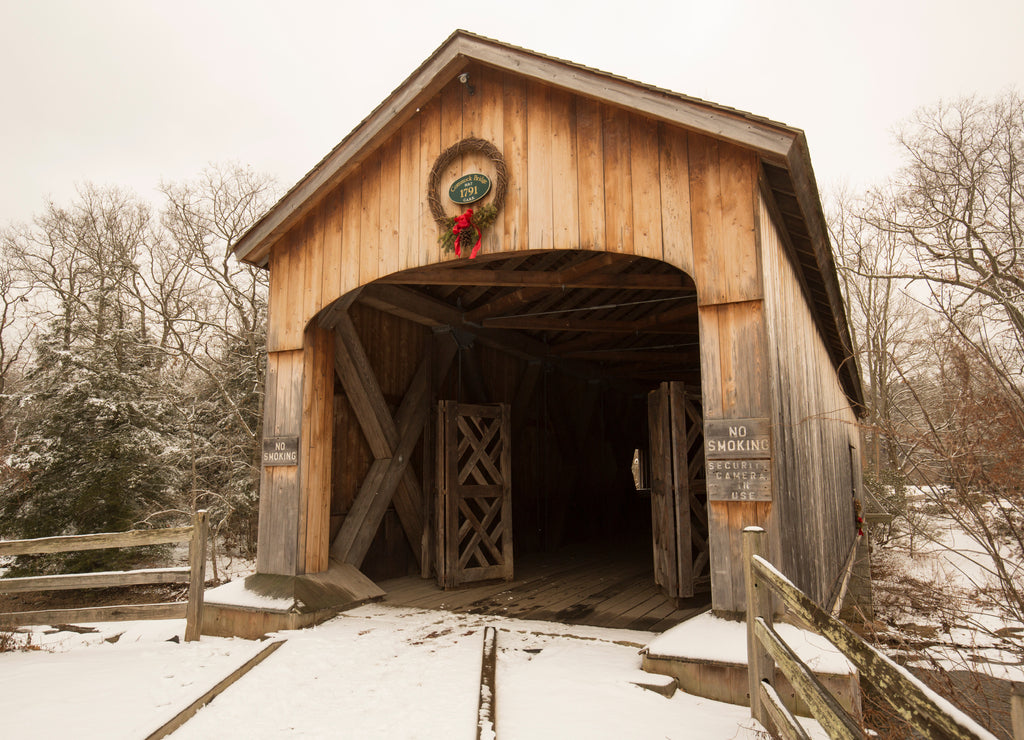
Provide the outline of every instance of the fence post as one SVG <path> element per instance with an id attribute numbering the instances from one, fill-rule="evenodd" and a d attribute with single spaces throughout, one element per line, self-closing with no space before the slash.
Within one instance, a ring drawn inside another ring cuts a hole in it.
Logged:
<path id="1" fill-rule="evenodd" d="M 1012 686 L 1011 695 L 1011 717 L 1013 740 L 1024 740 L 1024 683 L 1014 682 Z"/>
<path id="2" fill-rule="evenodd" d="M 207 510 L 199 510 L 194 515 L 192 536 L 189 543 L 189 557 L 190 579 L 186 617 L 185 641 L 199 641 L 202 628 L 207 532 Z"/>
<path id="3" fill-rule="evenodd" d="M 747 618 L 748 690 L 752 717 L 769 729 L 769 716 L 762 708 L 760 698 L 760 686 L 763 679 L 774 685 L 775 665 L 770 656 L 755 635 L 754 626 L 757 617 L 761 617 L 770 626 L 772 622 L 772 600 L 770 590 L 758 581 L 752 568 L 752 558 L 755 554 L 765 558 L 767 554 L 767 533 L 762 527 L 746 527 L 742 533 L 743 559 L 746 586 Z"/>

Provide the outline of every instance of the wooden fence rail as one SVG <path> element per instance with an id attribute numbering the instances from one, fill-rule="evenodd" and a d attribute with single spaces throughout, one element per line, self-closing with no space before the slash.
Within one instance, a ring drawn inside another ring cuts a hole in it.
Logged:
<path id="1" fill-rule="evenodd" d="M 201 510 L 195 514 L 191 526 L 150 530 L 54 537 L 24 540 L 0 541 L 0 556 L 71 552 L 99 549 L 143 546 L 189 542 L 189 565 L 185 568 L 169 568 L 16 578 L 0 578 L 0 593 L 18 593 L 59 590 L 116 587 L 149 584 L 189 584 L 188 599 L 180 602 L 0 613 L 0 627 L 12 627 L 36 624 L 186 618 L 185 641 L 199 640 L 202 628 L 203 594 L 208 526 L 207 511 Z"/>
<path id="2" fill-rule="evenodd" d="M 926 686 L 918 679 L 868 644 L 843 624 L 823 610 L 766 560 L 766 532 L 758 526 L 744 529 L 743 540 L 747 604 L 747 639 L 751 714 L 778 738 L 806 738 L 807 734 L 784 706 L 773 687 L 776 669 L 781 670 L 831 738 L 865 738 L 864 732 L 772 627 L 773 593 L 779 597 L 788 610 L 808 628 L 824 636 L 857 667 L 862 684 L 867 683 L 904 719 L 926 738 L 968 740 L 995 740 L 995 736 Z"/>

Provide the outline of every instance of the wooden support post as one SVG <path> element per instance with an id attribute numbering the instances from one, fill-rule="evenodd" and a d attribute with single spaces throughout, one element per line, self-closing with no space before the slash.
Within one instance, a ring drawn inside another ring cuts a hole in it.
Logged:
<path id="1" fill-rule="evenodd" d="M 333 434 L 334 349 L 332 332 L 310 325 L 305 332 L 304 348 L 299 463 L 299 499 L 297 529 L 297 564 L 299 573 L 311 574 L 326 571 L 329 566 L 331 482 L 331 462 Z"/>
<path id="2" fill-rule="evenodd" d="M 201 636 L 203 612 L 206 552 L 206 545 L 208 529 L 208 516 L 206 510 L 200 510 L 195 513 L 193 520 L 193 533 L 189 545 L 189 557 L 190 579 L 186 622 L 185 641 L 198 641 Z"/>
<path id="3" fill-rule="evenodd" d="M 1024 740 L 1024 683 L 1014 682 L 1012 686 L 1011 701 L 1011 720 L 1012 724 L 1013 740 Z"/>
<path id="4" fill-rule="evenodd" d="M 260 574 L 295 575 L 301 572 L 302 557 L 298 550 L 300 478 L 298 465 L 262 466 L 260 488 L 258 544 L 256 569 Z M 268 352 L 266 375 L 263 426 L 263 438 L 276 437 L 299 438 L 302 433 L 301 424 L 303 354 L 302 350 Z"/>
<path id="5" fill-rule="evenodd" d="M 767 651 L 756 637 L 754 625 L 757 618 L 762 618 L 768 626 L 772 624 L 772 600 L 770 592 L 764 585 L 759 583 L 752 568 L 752 559 L 754 555 L 767 557 L 767 534 L 762 527 L 748 527 L 743 530 L 743 563 L 746 588 L 747 624 L 748 688 L 752 717 L 770 730 L 768 712 L 762 711 L 760 687 L 762 680 L 767 680 L 770 684 L 774 684 L 775 666 Z"/>

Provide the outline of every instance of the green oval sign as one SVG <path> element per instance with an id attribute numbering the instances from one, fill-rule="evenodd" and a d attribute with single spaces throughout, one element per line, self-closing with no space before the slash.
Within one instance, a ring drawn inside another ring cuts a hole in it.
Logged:
<path id="1" fill-rule="evenodd" d="M 449 188 L 449 197 L 455 204 L 468 204 L 478 201 L 489 192 L 491 185 L 490 179 L 482 174 L 474 173 L 465 175 L 456 180 Z"/>

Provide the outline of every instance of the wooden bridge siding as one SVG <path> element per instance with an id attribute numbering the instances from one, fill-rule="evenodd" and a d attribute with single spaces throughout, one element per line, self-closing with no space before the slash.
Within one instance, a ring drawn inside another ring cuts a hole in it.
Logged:
<path id="1" fill-rule="evenodd" d="M 306 330 L 306 350 L 274 353 L 268 356 L 264 426 L 264 437 L 300 436 L 299 465 L 266 467 L 262 468 L 257 564 L 257 572 L 289 575 L 320 572 L 328 568 L 328 551 L 333 395 L 334 380 L 332 335 L 313 325 Z"/>
<path id="2" fill-rule="evenodd" d="M 258 534 L 257 571 L 263 573 L 293 575 L 298 573 L 298 468 L 293 466 L 262 467 L 261 477 Z M 301 420 L 303 351 L 296 350 L 270 353 L 267 360 L 263 428 L 264 437 L 299 436 Z"/>
<path id="3" fill-rule="evenodd" d="M 700 136 L 689 136 L 689 161 L 693 248 L 698 288 L 702 392 L 704 420 L 768 417 L 767 340 L 760 247 L 757 237 L 757 159 L 747 152 Z M 752 525 L 770 527 L 771 504 L 766 502 L 708 502 L 713 609 L 723 613 L 737 613 L 745 611 L 741 530 Z"/>
<path id="4" fill-rule="evenodd" d="M 743 261 L 706 253 L 702 257 L 709 270 L 695 269 L 690 200 L 706 194 L 701 207 L 727 210 L 706 227 L 714 232 L 706 243 L 719 243 L 716 235 L 727 235 L 736 210 L 754 211 L 747 197 L 755 156 L 746 151 L 603 104 L 486 68 L 471 68 L 474 96 L 455 80 L 427 104 L 384 145 L 368 155 L 349 176 L 272 247 L 269 264 L 271 280 L 268 352 L 301 348 L 304 326 L 322 309 L 349 291 L 393 272 L 456 259 L 439 248 L 436 228 L 426 203 L 427 181 L 433 162 L 443 149 L 464 137 L 481 136 L 502 147 L 510 175 L 509 190 L 499 224 L 485 233 L 483 252 L 537 249 L 585 249 L 638 255 L 667 261 L 695 278 L 703 303 L 716 303 L 736 291 L 736 282 L 758 282 L 758 272 Z M 722 196 L 722 190 L 739 186 L 745 193 L 741 200 Z M 694 146 L 700 161 L 692 174 L 689 148 Z M 449 203 L 451 216 L 459 211 Z"/>
<path id="5" fill-rule="evenodd" d="M 857 475 L 851 468 L 850 445 L 855 447 L 853 454 L 859 456 L 859 432 L 855 417 L 829 360 L 829 356 L 805 300 L 798 278 L 766 205 L 759 214 L 765 279 L 774 286 L 765 299 L 768 325 L 773 432 L 773 475 L 776 515 L 787 536 L 770 536 L 772 556 L 799 587 L 820 604 L 828 597 L 833 582 L 842 568 L 856 533 L 851 492 Z"/>
<path id="6" fill-rule="evenodd" d="M 698 288 L 706 419 L 769 415 L 763 374 L 765 339 L 763 287 L 755 232 L 757 157 L 746 150 L 486 67 L 470 67 L 475 94 L 456 81 L 448 85 L 382 147 L 367 155 L 354 171 L 272 248 L 268 355 L 303 349 L 303 330 L 320 310 L 351 290 L 395 271 L 453 259 L 440 251 L 425 196 L 430 166 L 444 148 L 466 136 L 483 136 L 503 147 L 511 182 L 499 228 L 488 229 L 484 251 L 573 248 L 613 251 L 665 260 L 694 277 Z M 729 545 L 713 549 L 716 608 L 738 610 L 743 591 L 737 563 L 740 556 L 739 532 L 745 524 L 765 523 L 768 506 L 755 504 L 715 504 L 710 515 L 716 539 Z M 267 482 L 288 474 L 273 471 Z M 298 373 L 302 365 L 287 365 Z"/>
<path id="7" fill-rule="evenodd" d="M 310 349 L 303 352 L 302 431 L 299 449 L 299 481 L 298 562 L 302 564 L 302 573 L 317 573 L 327 570 L 329 561 L 329 545 L 333 427 L 334 353 L 334 334 L 313 324 L 306 330 L 306 345 Z"/>

